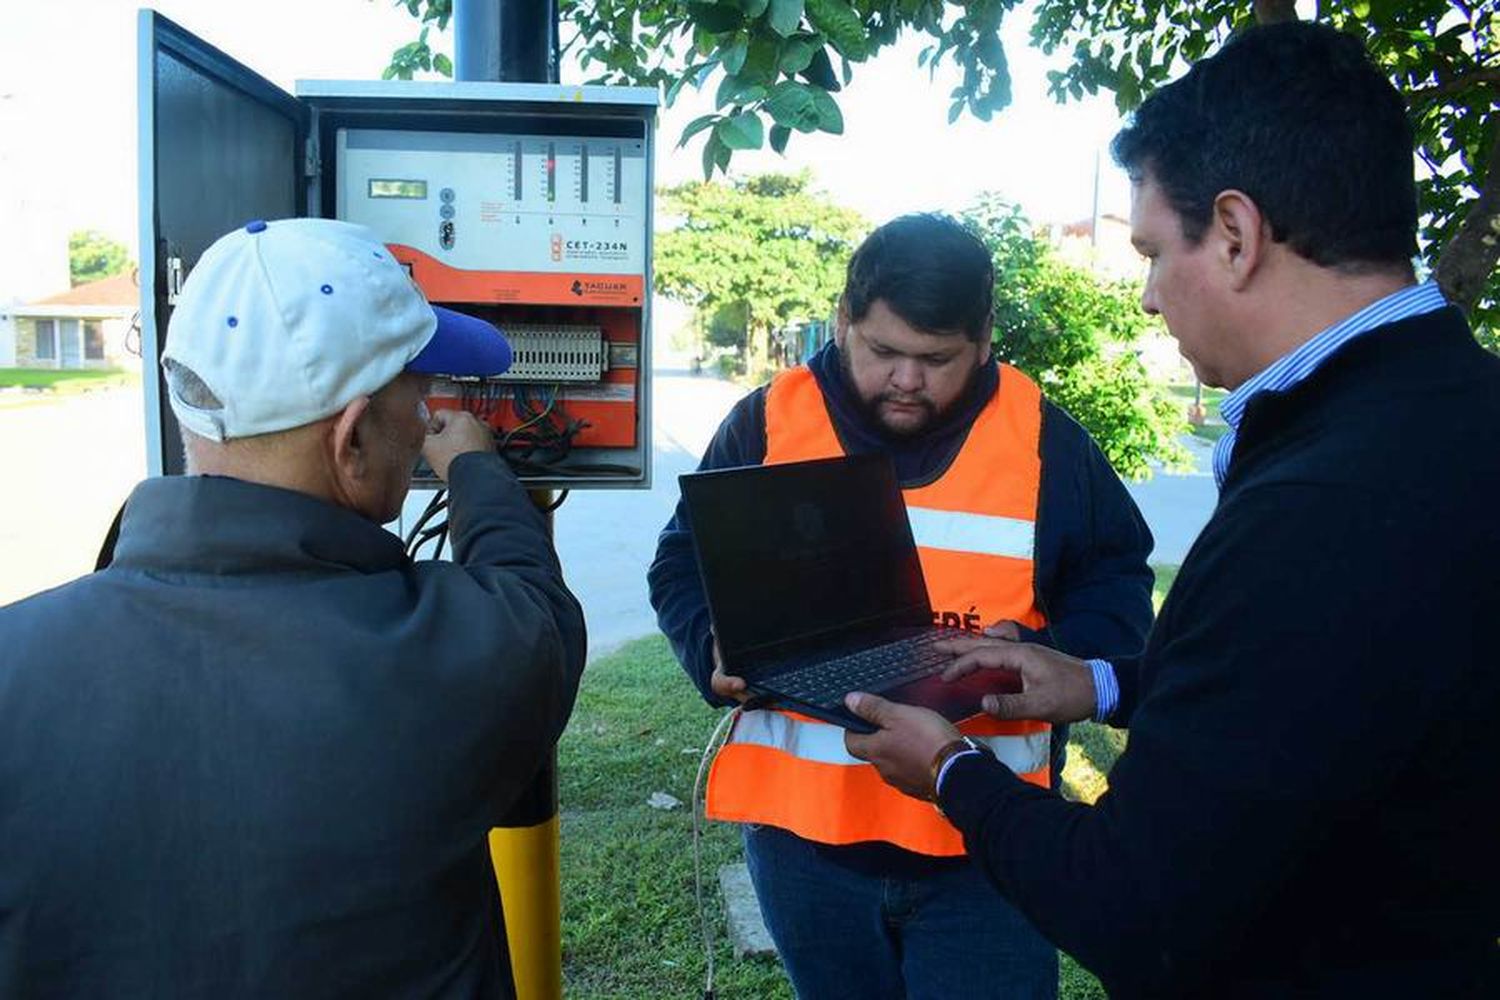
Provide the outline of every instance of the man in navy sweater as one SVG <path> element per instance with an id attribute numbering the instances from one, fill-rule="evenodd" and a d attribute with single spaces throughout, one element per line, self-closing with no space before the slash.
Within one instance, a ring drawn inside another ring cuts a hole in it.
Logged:
<path id="1" fill-rule="evenodd" d="M 1151 616 L 1150 533 L 1113 470 L 1087 433 L 1021 374 L 991 357 L 993 271 L 989 252 L 977 238 L 949 218 L 918 214 L 893 220 L 872 233 L 851 259 L 835 343 L 739 402 L 720 428 L 701 462 L 708 469 L 881 451 L 891 456 L 908 506 L 928 589 L 940 622 L 977 631 L 983 626 L 1082 656 L 1130 655 L 1140 650 Z M 739 717 L 709 779 L 708 815 L 744 823 L 748 862 L 763 914 L 799 995 L 806 1000 L 924 996 L 1053 997 L 1057 987 L 1056 951 L 987 884 L 952 826 L 933 811 L 885 788 L 873 770 L 844 752 L 839 728 L 779 712 L 751 709 Z M 710 620 L 686 512 L 680 507 L 662 534 L 650 577 L 652 602 L 684 668 L 710 704 L 726 705 L 744 698 L 744 681 L 717 668 Z M 986 721 L 975 704 L 983 740 L 1040 787 L 1056 786 L 1067 735 L 1035 721 Z"/>
<path id="2" fill-rule="evenodd" d="M 1024 692 L 1003 698 L 998 713 L 1064 721 L 1099 714 L 1130 728 L 1130 743 L 1110 774 L 1110 791 L 1090 808 L 1028 785 L 933 714 L 854 693 L 850 707 L 883 728 L 846 744 L 907 794 L 936 800 L 995 885 L 1053 941 L 1095 971 L 1114 996 L 1500 997 L 1500 805 L 1494 793 L 1500 752 L 1493 733 L 1500 706 L 1495 627 L 1500 618 L 1500 532 L 1493 506 L 1500 489 L 1500 360 L 1482 349 L 1434 284 L 1416 284 L 1412 134 L 1401 98 L 1352 39 L 1323 26 L 1292 24 L 1250 29 L 1148 100 L 1115 142 L 1115 156 L 1134 178 L 1133 241 L 1151 263 L 1142 306 L 1162 316 L 1204 382 L 1233 390 L 1221 408 L 1231 428 L 1215 452 L 1221 501 L 1183 566 L 1141 657 L 1084 662 L 1035 645 L 965 640 L 950 674 L 981 667 L 1020 670 Z"/>

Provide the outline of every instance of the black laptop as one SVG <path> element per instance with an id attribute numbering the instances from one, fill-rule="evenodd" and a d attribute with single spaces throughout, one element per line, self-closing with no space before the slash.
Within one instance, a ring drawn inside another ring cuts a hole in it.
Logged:
<path id="1" fill-rule="evenodd" d="M 710 611 L 727 673 L 745 678 L 749 691 L 773 704 L 864 733 L 874 728 L 845 709 L 842 698 L 851 690 L 872 691 L 892 700 L 929 707 L 954 721 L 978 714 L 984 693 L 1018 690 L 1019 678 L 1010 672 L 983 670 L 949 684 L 938 676 L 951 658 L 931 648 L 934 642 L 966 633 L 936 627 L 901 491 L 889 455 L 873 453 L 850 457 L 699 472 L 680 476 Z"/>

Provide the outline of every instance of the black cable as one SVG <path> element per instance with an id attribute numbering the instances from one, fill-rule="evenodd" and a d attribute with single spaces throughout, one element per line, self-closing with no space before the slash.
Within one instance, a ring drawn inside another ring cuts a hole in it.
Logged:
<path id="1" fill-rule="evenodd" d="M 548 513 L 556 511 L 568 497 L 570 490 L 565 488 L 561 490 L 555 501 L 541 509 Z"/>
<path id="2" fill-rule="evenodd" d="M 429 522 L 449 506 L 446 489 L 439 489 L 434 494 L 428 504 L 405 537 L 405 548 L 409 557 L 414 558 L 421 546 L 431 535 L 427 534 Z M 445 518 L 441 526 L 445 532 L 447 522 Z"/>
<path id="3" fill-rule="evenodd" d="M 431 541 L 436 540 L 436 545 L 431 558 L 440 558 L 448 537 L 449 521 L 446 519 L 421 533 L 410 552 L 411 557 L 415 560 L 423 547 Z"/>

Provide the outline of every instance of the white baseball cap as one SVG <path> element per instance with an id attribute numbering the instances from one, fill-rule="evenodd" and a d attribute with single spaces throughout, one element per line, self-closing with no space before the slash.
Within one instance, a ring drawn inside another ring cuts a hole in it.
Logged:
<path id="1" fill-rule="evenodd" d="M 219 441 L 301 427 L 337 413 L 358 396 L 374 394 L 404 371 L 434 375 L 495 376 L 509 368 L 513 352 L 500 330 L 483 320 L 430 305 L 407 272 L 369 228 L 333 219 L 256 220 L 222 237 L 204 252 L 183 287 L 170 322 L 162 361 L 174 413 L 186 430 Z"/>

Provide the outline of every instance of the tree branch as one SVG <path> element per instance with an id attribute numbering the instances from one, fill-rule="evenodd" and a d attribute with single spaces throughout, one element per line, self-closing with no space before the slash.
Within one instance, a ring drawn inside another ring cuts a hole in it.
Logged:
<path id="1" fill-rule="evenodd" d="M 1413 107 L 1446 97 L 1474 86 L 1482 86 L 1488 84 L 1500 84 L 1500 67 L 1491 67 L 1478 69 L 1456 75 L 1431 86 L 1412 90 L 1407 95 L 1409 106 Z"/>
<path id="2" fill-rule="evenodd" d="M 1253 9 L 1256 23 L 1262 25 L 1294 21 L 1299 20 L 1295 8 L 1295 0 L 1254 0 Z"/>
<path id="3" fill-rule="evenodd" d="M 1435 269 L 1435 277 L 1447 300 L 1470 312 L 1483 292 L 1500 258 L 1500 136 L 1498 134 L 1489 154 L 1487 175 L 1477 200 L 1465 218 L 1458 232 L 1443 251 Z"/>

